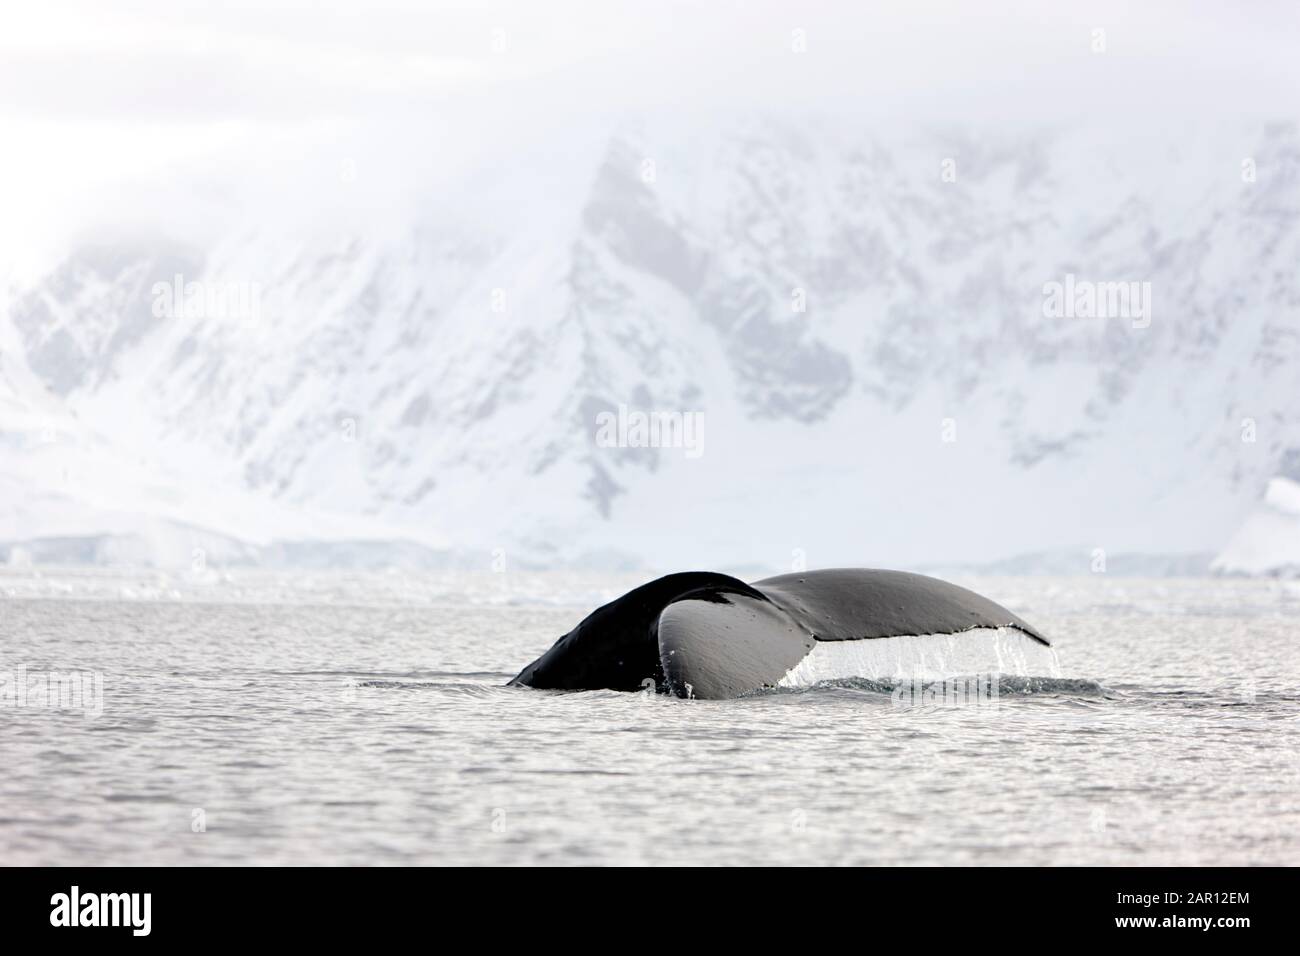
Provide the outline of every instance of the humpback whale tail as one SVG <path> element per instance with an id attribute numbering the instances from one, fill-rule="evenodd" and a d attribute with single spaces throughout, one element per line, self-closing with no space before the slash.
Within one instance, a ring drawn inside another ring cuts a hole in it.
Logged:
<path id="1" fill-rule="evenodd" d="M 970 590 L 919 574 L 887 570 L 837 569 L 781 575 L 749 584 L 713 571 L 671 574 L 641 586 L 594 611 L 510 682 L 538 688 L 640 690 L 652 681 L 657 688 L 682 697 L 725 699 L 777 684 L 821 645 L 912 635 L 957 634 L 973 630 L 1010 628 L 1045 646 L 1050 643 L 1037 629 L 1000 605 Z"/>

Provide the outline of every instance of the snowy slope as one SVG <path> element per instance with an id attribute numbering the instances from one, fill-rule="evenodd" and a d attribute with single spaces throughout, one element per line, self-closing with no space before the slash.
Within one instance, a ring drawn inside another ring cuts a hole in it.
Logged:
<path id="1" fill-rule="evenodd" d="M 463 184 L 442 186 L 457 208 L 413 206 L 396 228 L 298 232 L 265 220 L 198 248 L 138 234 L 73 248 L 41 278 L 12 285 L 0 327 L 0 542 L 79 534 L 173 535 L 172 554 L 198 533 L 229 541 L 225 554 L 278 541 L 401 539 L 435 550 L 508 554 L 539 562 L 636 558 L 655 565 L 979 562 L 1036 550 L 1195 552 L 1219 549 L 1300 439 L 1294 408 L 1300 356 L 1300 138 L 1292 126 L 1244 130 L 1235 139 L 1191 134 L 1177 146 L 1128 136 L 1041 132 L 994 143 L 958 133 L 884 137 L 832 124 L 746 119 L 719 130 L 643 124 L 574 140 L 568 152 L 482 168 Z M 1045 317 L 1043 286 L 1069 274 L 1097 281 L 1150 281 L 1152 320 Z M 702 414 L 703 450 L 601 447 L 596 416 L 620 407 Z M 257 314 L 156 314 L 154 285 L 179 275 L 214 287 L 257 288 Z M 1259 179 L 1242 182 L 1241 155 L 1255 157 Z"/>

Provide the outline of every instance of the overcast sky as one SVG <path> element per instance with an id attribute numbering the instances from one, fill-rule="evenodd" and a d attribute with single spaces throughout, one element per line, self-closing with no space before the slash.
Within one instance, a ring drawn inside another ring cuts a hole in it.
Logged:
<path id="1" fill-rule="evenodd" d="M 201 156 L 292 155 L 294 144 L 357 134 L 388 153 L 426 146 L 419 133 L 454 127 L 462 150 L 516 135 L 533 137 L 638 111 L 724 116 L 748 110 L 831 112 L 878 124 L 957 122 L 982 127 L 1038 123 L 1134 124 L 1149 127 L 1189 119 L 1295 118 L 1300 90 L 1300 5 L 1285 0 L 1251 3 L 852 3 L 674 2 L 320 3 L 261 0 L 215 4 L 180 0 L 5 4 L 0 23 L 0 192 L 8 224 L 0 241 L 56 234 L 114 196 L 114 182 L 159 177 Z M 1104 30 L 1105 53 L 1095 53 L 1096 30 Z M 256 162 L 238 175 L 256 177 Z"/>

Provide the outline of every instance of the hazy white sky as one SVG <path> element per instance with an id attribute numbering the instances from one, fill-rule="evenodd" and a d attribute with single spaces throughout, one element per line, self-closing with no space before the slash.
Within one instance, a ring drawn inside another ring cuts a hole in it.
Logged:
<path id="1" fill-rule="evenodd" d="M 1248 110 L 1264 101 L 1294 106 L 1298 5 L 1282 0 L 1251 3 L 963 2 L 828 3 L 721 0 L 712 3 L 650 2 L 393 2 L 311 3 L 289 0 L 56 2 L 5 5 L 0 33 L 0 106 L 21 115 L 185 122 L 254 117 L 293 120 L 432 105 L 444 97 L 509 85 L 552 108 L 570 105 L 547 96 L 583 92 L 584 105 L 679 104 L 683 94 L 713 103 L 854 101 L 886 94 L 970 103 L 1001 95 L 990 107 L 1022 112 L 1105 101 L 1178 104 L 1202 98 Z M 807 51 L 801 60 L 792 58 L 792 30 L 805 30 Z M 1107 55 L 1093 59 L 1092 30 L 1106 30 Z"/>
<path id="2" fill-rule="evenodd" d="M 0 195 L 7 221 L 0 252 L 64 230 L 91 207 L 110 202 L 121 179 L 149 180 L 197 157 L 237 156 L 245 179 L 258 176 L 257 156 L 287 155 L 323 138 L 360 135 L 377 151 L 427 150 L 453 122 L 462 152 L 482 143 L 543 135 L 634 110 L 704 115 L 754 110 L 836 112 L 874 123 L 958 122 L 974 125 L 1120 123 L 1153 126 L 1186 118 L 1295 117 L 1299 100 L 1300 5 L 1282 0 L 1252 3 L 806 2 L 568 2 L 310 3 L 293 0 L 240 0 L 216 4 L 186 0 L 119 0 L 114 3 L 4 3 L 0 17 Z M 1095 30 L 1104 30 L 1105 53 L 1094 53 Z M 795 52 L 797 29 L 807 50 Z"/>

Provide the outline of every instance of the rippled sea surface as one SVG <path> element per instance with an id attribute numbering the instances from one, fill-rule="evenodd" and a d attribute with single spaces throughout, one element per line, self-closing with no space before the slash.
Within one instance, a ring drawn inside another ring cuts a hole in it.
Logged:
<path id="1" fill-rule="evenodd" d="M 909 703 L 879 683 L 849 681 L 714 703 L 608 692 L 561 693 L 505 688 L 503 683 L 596 605 L 639 581 L 637 577 L 534 574 L 177 575 L 10 571 L 0 577 L 0 757 L 0 860 L 9 864 L 820 863 L 863 864 L 1300 864 L 1300 584 L 1282 582 L 1004 578 L 960 580 L 1020 613 L 1055 639 L 1061 672 L 1047 680 L 1003 680 L 996 701 Z M 103 695 L 78 708 L 33 701 L 30 687 L 51 672 L 97 672 Z M 21 677 L 30 691 L 25 702 L 14 693 Z"/>

